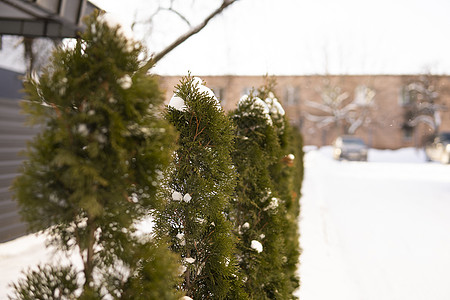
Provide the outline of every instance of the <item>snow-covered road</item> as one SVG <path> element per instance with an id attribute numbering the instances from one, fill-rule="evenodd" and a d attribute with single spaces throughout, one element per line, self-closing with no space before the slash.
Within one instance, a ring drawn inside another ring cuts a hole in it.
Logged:
<path id="1" fill-rule="evenodd" d="M 450 166 L 425 162 L 423 153 L 412 149 L 405 149 L 397 151 L 384 151 L 370 150 L 368 162 L 339 162 L 331 160 L 331 149 L 327 147 L 305 154 L 305 180 L 303 186 L 302 209 L 300 222 L 302 253 L 300 270 L 302 285 L 299 292 L 301 300 L 341 299 L 350 300 L 381 300 L 450 299 Z"/>
<path id="2" fill-rule="evenodd" d="M 423 153 L 412 149 L 404 149 L 396 151 L 385 151 L 369 150 L 369 162 L 339 162 L 331 160 L 331 148 L 326 147 L 306 153 L 305 158 L 305 180 L 303 186 L 302 209 L 300 223 L 302 252 L 300 270 L 302 285 L 298 293 L 302 300 L 395 300 L 450 300 L 450 165 L 425 162 Z M 21 269 L 35 266 L 39 261 L 56 260 L 56 256 L 48 249 L 44 249 L 44 238 L 31 235 L 0 245 L 0 300 L 6 299 L 9 282 L 17 280 Z"/>

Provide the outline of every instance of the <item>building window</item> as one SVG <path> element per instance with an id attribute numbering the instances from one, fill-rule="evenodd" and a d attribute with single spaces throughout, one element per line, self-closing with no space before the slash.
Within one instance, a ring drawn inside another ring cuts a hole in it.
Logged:
<path id="1" fill-rule="evenodd" d="M 285 88 L 285 92 L 284 103 L 288 106 L 296 106 L 299 102 L 299 89 L 298 87 L 288 86 Z"/>
<path id="2" fill-rule="evenodd" d="M 413 127 L 405 127 L 407 126 L 403 127 L 403 140 L 406 142 L 410 142 L 412 140 L 414 129 Z"/>
<path id="3" fill-rule="evenodd" d="M 414 104 L 417 100 L 417 91 L 409 89 L 408 86 L 406 86 L 402 88 L 400 92 L 399 102 L 400 106 L 406 106 Z"/>

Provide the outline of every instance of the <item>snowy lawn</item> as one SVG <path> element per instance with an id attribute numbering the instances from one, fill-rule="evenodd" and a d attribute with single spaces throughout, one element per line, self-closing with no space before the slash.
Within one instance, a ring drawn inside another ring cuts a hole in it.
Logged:
<path id="1" fill-rule="evenodd" d="M 302 286 L 298 293 L 302 300 L 340 299 L 351 300 L 450 299 L 450 199 L 450 166 L 425 162 L 424 154 L 413 149 L 404 149 L 396 151 L 369 150 L 369 162 L 338 162 L 331 159 L 331 148 L 325 147 L 307 153 L 305 157 L 305 180 L 303 186 L 300 241 L 303 249 L 299 271 L 301 276 Z M 0 245 L 0 299 L 6 299 L 9 283 L 17 279 L 22 269 L 33 267 L 40 261 L 65 260 L 44 247 L 44 238 L 30 235 Z M 141 230 L 149 229 L 152 224 L 145 224 Z"/>
<path id="2" fill-rule="evenodd" d="M 450 299 L 450 166 L 436 163 L 426 163 L 423 152 L 412 149 L 403 149 L 396 151 L 369 150 L 369 162 L 340 162 L 332 160 L 332 151 L 329 146 L 307 153 L 305 159 L 305 174 L 300 225 L 301 235 L 300 241 L 303 248 L 300 270 L 302 285 L 299 292 L 301 300 L 341 299 L 353 300 L 446 299 Z"/>

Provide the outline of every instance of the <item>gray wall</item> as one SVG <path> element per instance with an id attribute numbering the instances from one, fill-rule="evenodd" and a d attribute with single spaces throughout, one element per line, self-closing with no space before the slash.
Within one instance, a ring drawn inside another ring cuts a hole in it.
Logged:
<path id="1" fill-rule="evenodd" d="M 19 175 L 18 170 L 24 158 L 19 153 L 26 148 L 26 142 L 32 139 L 39 130 L 35 128 L 28 127 L 24 125 L 25 117 L 21 112 L 19 103 L 24 100 L 0 98 L 0 242 L 4 242 L 16 238 L 26 233 L 26 226 L 21 220 L 18 211 L 17 205 L 12 199 L 12 194 L 10 190 L 11 184 L 16 176 Z"/>

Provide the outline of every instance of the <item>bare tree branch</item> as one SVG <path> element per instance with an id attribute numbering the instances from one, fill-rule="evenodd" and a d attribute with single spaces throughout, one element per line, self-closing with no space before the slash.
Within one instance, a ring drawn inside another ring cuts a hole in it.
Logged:
<path id="1" fill-rule="evenodd" d="M 140 70 L 146 72 L 157 62 L 170 52 L 189 38 L 194 35 L 201 31 L 209 22 L 213 18 L 218 15 L 226 8 L 234 3 L 239 0 L 223 0 L 222 4 L 202 21 L 201 23 L 193 27 L 188 31 L 184 34 L 179 37 L 173 42 L 160 52 L 155 54 Z"/>
<path id="2" fill-rule="evenodd" d="M 169 8 L 162 8 L 162 10 L 166 10 L 174 13 L 175 14 L 182 20 L 190 27 L 192 26 L 188 19 L 182 14 L 178 11 L 174 9 L 171 7 Z"/>

